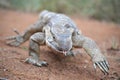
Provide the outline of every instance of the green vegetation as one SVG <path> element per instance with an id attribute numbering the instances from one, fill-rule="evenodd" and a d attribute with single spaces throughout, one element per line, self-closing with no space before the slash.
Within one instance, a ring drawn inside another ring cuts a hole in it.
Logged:
<path id="1" fill-rule="evenodd" d="M 119 10 L 120 6 L 120 0 L 98 0 L 101 2 L 97 3 L 96 4 L 95 14 L 94 12 L 93 16 L 95 18 L 100 19 L 104 19 L 108 21 L 112 21 L 115 22 L 120 23 L 120 8 Z"/>
<path id="2" fill-rule="evenodd" d="M 19 10 L 27 12 L 39 12 L 45 9 L 52 11 L 63 13 L 74 15 L 79 15 L 89 17 L 95 18 L 101 20 L 113 21 L 119 23 L 120 23 L 120 8 L 119 10 L 120 4 L 120 0 L 0 0 L 0 6 L 3 7 L 11 9 Z"/>
<path id="3" fill-rule="evenodd" d="M 109 49 L 114 50 L 119 50 L 119 40 L 115 38 L 112 38 L 111 43 L 111 48 Z"/>

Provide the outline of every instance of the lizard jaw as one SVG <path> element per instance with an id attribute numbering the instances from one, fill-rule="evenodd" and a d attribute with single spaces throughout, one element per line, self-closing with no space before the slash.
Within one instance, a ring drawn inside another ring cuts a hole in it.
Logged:
<path id="1" fill-rule="evenodd" d="M 64 54 L 66 56 L 68 51 L 60 51 L 58 47 L 57 48 L 57 44 L 53 41 L 50 41 L 46 40 L 46 43 L 48 46 L 49 47 L 53 50 L 60 53 Z"/>

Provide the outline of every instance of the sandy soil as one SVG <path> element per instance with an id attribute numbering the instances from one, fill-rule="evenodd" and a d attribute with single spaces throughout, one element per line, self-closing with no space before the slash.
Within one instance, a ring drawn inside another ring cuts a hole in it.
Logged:
<path id="1" fill-rule="evenodd" d="M 103 53 L 107 58 L 109 62 L 110 66 L 110 68 L 109 75 L 105 75 L 98 69 L 95 71 L 93 67 L 92 62 L 90 58 L 83 49 L 77 49 L 75 50 L 79 53 L 74 56 L 76 57 L 67 57 L 59 56 L 55 54 L 45 46 L 41 47 L 41 54 L 40 58 L 46 61 L 50 64 L 46 67 L 37 67 L 30 64 L 28 64 L 24 63 L 24 61 L 28 56 L 28 45 L 29 43 L 27 42 L 19 47 L 11 47 L 5 44 L 5 37 L 15 35 L 15 33 L 13 31 L 14 28 L 18 29 L 21 33 L 30 25 L 34 23 L 38 18 L 38 14 L 23 13 L 16 11 L 12 11 L 4 10 L 0 9 L 0 80 L 3 78 L 11 80 L 120 80 L 120 51 L 106 50 L 111 47 L 111 43 L 113 36 L 116 40 L 120 41 L 120 25 L 112 23 L 100 22 L 95 20 L 89 19 L 85 19 L 78 17 L 79 18 L 72 17 L 73 21 L 74 20 L 81 30 L 83 34 L 94 39 L 101 49 Z M 120 46 L 120 43 L 118 43 L 119 44 Z"/>

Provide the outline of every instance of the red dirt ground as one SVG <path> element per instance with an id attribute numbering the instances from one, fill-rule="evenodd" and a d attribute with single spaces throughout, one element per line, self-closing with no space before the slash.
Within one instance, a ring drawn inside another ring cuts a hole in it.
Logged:
<path id="1" fill-rule="evenodd" d="M 28 42 L 27 42 L 19 47 L 11 47 L 5 44 L 5 37 L 15 35 L 13 31 L 14 28 L 18 29 L 21 33 L 31 24 L 33 24 L 38 18 L 38 14 L 23 13 L 21 12 L 16 11 L 12 11 L 0 9 L 0 79 L 1 80 L 1 78 L 6 78 L 10 80 L 120 80 L 120 51 L 116 51 L 108 50 L 107 49 L 111 47 L 111 43 L 112 37 L 116 38 L 114 39 L 120 41 L 120 25 L 112 23 L 100 22 L 95 20 L 79 18 L 72 17 L 72 18 L 76 23 L 79 27 L 83 33 L 85 35 L 94 39 L 101 49 L 103 53 L 107 58 L 109 62 L 110 66 L 110 68 L 109 75 L 104 75 L 98 68 L 95 73 L 90 57 L 82 50 L 81 49 L 77 49 L 78 55 L 77 53 L 75 57 L 64 57 L 53 54 L 51 50 L 50 50 L 46 47 L 45 46 L 41 47 L 41 54 L 40 58 L 48 62 L 50 64 L 46 67 L 37 67 L 30 64 L 28 64 L 24 63 L 24 61 L 28 56 Z M 118 43 L 119 44 L 120 46 L 120 43 Z"/>

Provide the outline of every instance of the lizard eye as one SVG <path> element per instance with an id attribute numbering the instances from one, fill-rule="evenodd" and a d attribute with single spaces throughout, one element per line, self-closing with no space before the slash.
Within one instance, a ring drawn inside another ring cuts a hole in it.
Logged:
<path id="1" fill-rule="evenodd" d="M 56 37 L 54 36 L 53 35 L 53 40 L 56 41 Z"/>
<path id="2" fill-rule="evenodd" d="M 53 36 L 54 41 L 55 40 L 55 36 Z"/>

